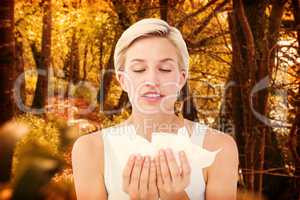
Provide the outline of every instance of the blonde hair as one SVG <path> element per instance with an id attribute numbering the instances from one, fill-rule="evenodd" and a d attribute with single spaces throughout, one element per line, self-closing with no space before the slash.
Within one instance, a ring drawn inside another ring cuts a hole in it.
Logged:
<path id="1" fill-rule="evenodd" d="M 185 78 L 188 74 L 189 55 L 186 44 L 179 30 L 171 26 L 166 22 L 160 19 L 150 18 L 146 18 L 148 19 L 143 19 L 135 23 L 125 30 L 119 39 L 116 45 L 114 52 L 114 64 L 116 75 L 122 66 L 123 67 L 125 60 L 125 54 L 127 49 L 137 40 L 142 38 L 151 37 L 163 37 L 168 39 L 175 47 L 177 51 L 179 58 L 179 64 L 185 72 Z M 118 80 L 118 75 L 117 78 Z"/>

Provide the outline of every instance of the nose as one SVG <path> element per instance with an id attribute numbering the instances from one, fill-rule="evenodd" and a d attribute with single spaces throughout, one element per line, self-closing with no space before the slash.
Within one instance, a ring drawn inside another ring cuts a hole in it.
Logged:
<path id="1" fill-rule="evenodd" d="M 146 76 L 145 80 L 145 84 L 149 86 L 159 86 L 159 77 L 156 71 L 154 70 L 156 69 L 151 69 L 153 70 L 149 70 Z"/>

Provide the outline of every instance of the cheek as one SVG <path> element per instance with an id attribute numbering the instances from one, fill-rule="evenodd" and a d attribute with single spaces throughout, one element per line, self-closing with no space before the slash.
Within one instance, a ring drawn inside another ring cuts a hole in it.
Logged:
<path id="1" fill-rule="evenodd" d="M 165 77 L 161 83 L 162 89 L 169 94 L 170 92 L 170 94 L 175 93 L 179 90 L 180 90 L 180 81 L 179 79 L 175 79 L 177 78 L 173 76 L 171 77 Z"/>
<path id="2" fill-rule="evenodd" d="M 140 77 L 134 76 L 130 74 L 129 74 L 127 79 L 125 83 L 126 87 L 127 87 L 128 91 L 127 91 L 129 95 L 133 95 L 134 94 L 140 90 L 142 83 L 140 79 Z"/>

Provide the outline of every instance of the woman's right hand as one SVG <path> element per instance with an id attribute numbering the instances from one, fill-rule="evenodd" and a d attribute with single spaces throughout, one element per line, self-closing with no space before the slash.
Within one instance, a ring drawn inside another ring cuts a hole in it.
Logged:
<path id="1" fill-rule="evenodd" d="M 154 159 L 151 160 L 149 156 L 142 157 L 141 155 L 131 155 L 129 158 L 127 163 L 123 171 L 123 190 L 129 194 L 131 200 L 155 200 L 159 199 L 159 195 L 156 183 L 156 168 Z"/>

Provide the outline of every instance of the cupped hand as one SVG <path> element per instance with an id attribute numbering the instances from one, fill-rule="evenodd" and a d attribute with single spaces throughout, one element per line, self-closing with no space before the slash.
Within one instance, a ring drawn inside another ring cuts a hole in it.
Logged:
<path id="1" fill-rule="evenodd" d="M 159 154 L 155 158 L 157 177 L 157 185 L 159 193 L 160 199 L 163 200 L 187 199 L 188 197 L 184 190 L 188 186 L 190 182 L 191 167 L 184 151 L 180 151 L 179 153 L 180 167 L 177 163 L 174 155 L 172 150 L 169 148 L 165 150 L 159 150 Z"/>
<path id="2" fill-rule="evenodd" d="M 129 195 L 131 200 L 155 200 L 159 199 L 159 196 L 156 181 L 157 181 L 156 172 L 156 168 L 155 161 L 148 156 L 143 157 L 140 155 L 131 155 L 129 158 L 127 163 L 123 171 L 123 190 Z"/>

